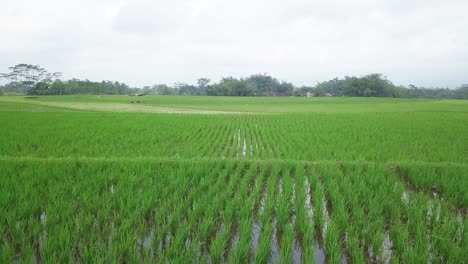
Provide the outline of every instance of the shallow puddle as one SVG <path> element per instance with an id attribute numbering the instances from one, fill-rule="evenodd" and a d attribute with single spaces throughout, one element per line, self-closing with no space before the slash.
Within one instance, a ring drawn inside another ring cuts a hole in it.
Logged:
<path id="1" fill-rule="evenodd" d="M 391 258 L 393 253 L 393 244 L 391 240 L 390 236 L 388 232 L 386 232 L 384 241 L 382 243 L 382 251 L 381 258 L 382 262 L 387 264 L 391 262 Z"/>
<path id="2" fill-rule="evenodd" d="M 258 220 L 254 220 L 252 224 L 252 230 L 251 234 L 252 246 L 251 245 L 252 251 L 253 253 L 257 252 L 259 245 L 259 240 L 261 232 L 261 228 L 257 221 Z"/>
<path id="3" fill-rule="evenodd" d="M 407 204 L 409 203 L 409 195 L 407 191 L 405 190 L 403 193 L 401 198 L 404 203 Z"/>
<path id="4" fill-rule="evenodd" d="M 372 246 L 368 246 L 367 248 L 366 255 L 368 262 L 369 262 L 373 263 L 377 261 L 375 261 L 375 257 L 374 250 Z"/>
<path id="5" fill-rule="evenodd" d="M 326 258 L 325 249 L 323 247 L 316 244 L 315 246 L 314 253 L 315 258 L 316 262 L 316 263 L 323 264 L 321 263 L 326 263 Z"/>
<path id="6" fill-rule="evenodd" d="M 240 128 L 238 131 L 237 138 L 237 142 L 236 153 L 236 157 L 240 156 L 239 155 L 240 147 L 241 142 L 240 144 L 241 137 L 240 134 Z"/>
<path id="7" fill-rule="evenodd" d="M 278 263 L 281 258 L 280 255 L 280 249 L 279 240 L 281 239 L 279 233 L 279 231 L 277 225 L 277 221 L 276 216 L 273 221 L 273 231 L 271 244 L 270 263 Z"/>
<path id="8" fill-rule="evenodd" d="M 302 246 L 297 239 L 295 239 L 293 251 L 293 263 L 302 263 Z"/>
<path id="9" fill-rule="evenodd" d="M 40 217 L 41 224 L 42 228 L 42 230 L 39 236 L 39 247 L 42 248 L 47 238 L 46 224 L 47 222 L 47 215 L 45 211 L 42 211 Z"/>
<path id="10" fill-rule="evenodd" d="M 238 243 L 239 243 L 240 237 L 240 229 L 238 228 L 236 228 L 234 234 L 231 239 L 229 248 L 231 249 L 236 248 Z"/>
<path id="11" fill-rule="evenodd" d="M 145 255 L 145 251 L 149 250 L 151 259 L 155 258 L 154 257 L 154 253 L 152 248 L 155 232 L 154 228 L 151 228 L 149 232 L 148 232 L 142 237 L 137 239 L 137 245 L 140 251 L 141 256 L 144 257 Z"/>
<path id="12" fill-rule="evenodd" d="M 265 189 L 262 193 L 262 195 L 259 206 L 259 213 L 262 214 L 263 214 L 263 213 L 265 209 L 265 205 L 267 197 L 267 194 Z"/>
<path id="13" fill-rule="evenodd" d="M 325 239 L 325 235 L 328 229 L 329 221 L 330 223 L 330 218 L 328 210 L 328 205 L 327 207 L 328 202 L 324 196 L 323 201 L 323 209 L 322 207 L 324 218 L 324 223 L 322 231 L 322 237 L 323 241 Z"/>
<path id="14" fill-rule="evenodd" d="M 305 185 L 306 196 L 306 200 L 305 203 L 308 215 L 310 219 L 313 219 L 313 209 L 311 201 L 312 201 L 311 195 L 310 184 L 308 178 L 306 178 Z"/>
<path id="15" fill-rule="evenodd" d="M 433 203 L 430 199 L 428 202 L 428 207 L 426 216 L 426 220 L 429 222 L 430 222 L 433 212 Z"/>
<path id="16" fill-rule="evenodd" d="M 40 217 L 41 224 L 44 229 L 47 221 L 47 215 L 45 211 L 42 211 Z"/>
<path id="17" fill-rule="evenodd" d="M 348 262 L 348 260 L 345 254 L 342 254 L 340 261 L 341 264 L 347 264 Z"/>
<path id="18" fill-rule="evenodd" d="M 243 157 L 246 157 L 247 151 L 247 146 L 245 137 L 244 136 L 243 150 L 242 151 Z"/>

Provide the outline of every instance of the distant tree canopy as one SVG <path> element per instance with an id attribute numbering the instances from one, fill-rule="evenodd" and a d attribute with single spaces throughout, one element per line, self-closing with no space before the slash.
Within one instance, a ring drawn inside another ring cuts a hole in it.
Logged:
<path id="1" fill-rule="evenodd" d="M 417 87 L 413 85 L 409 85 L 409 87 L 400 86 L 396 86 L 381 74 L 372 74 L 361 77 L 349 77 L 347 76 L 342 79 L 337 78 L 317 84 L 314 90 L 315 95 L 329 94 L 333 96 L 375 97 L 386 97 L 409 98 L 442 98 L 467 99 L 468 97 L 467 93 L 468 85 L 463 85 L 457 89 L 439 88 L 434 88 L 430 89 Z"/>
<path id="2" fill-rule="evenodd" d="M 50 73 L 46 70 L 38 65 L 26 64 L 18 64 L 9 68 L 9 72 L 5 73 L 0 73 L 0 77 L 5 79 L 10 80 L 10 86 L 15 88 L 24 92 L 34 94 L 34 90 L 39 83 L 48 83 L 60 77 L 62 73 L 58 72 Z"/>
<path id="3" fill-rule="evenodd" d="M 316 91 L 319 91 L 320 93 L 329 94 L 335 96 L 345 96 L 368 97 L 400 97 L 398 93 L 399 88 L 394 85 L 388 80 L 380 74 L 372 74 L 362 77 L 349 77 L 347 76 L 343 79 L 339 79 L 337 78 L 317 84 Z"/>
<path id="4" fill-rule="evenodd" d="M 36 95 L 60 95 L 83 94 L 107 94 L 112 95 L 141 93 L 151 95 L 181 95 L 234 96 L 339 96 L 372 97 L 426 98 L 445 98 L 468 99 L 468 84 L 463 85 L 456 89 L 440 88 L 429 89 L 412 85 L 408 87 L 396 86 L 383 75 L 376 73 L 358 77 L 335 78 L 328 81 L 318 83 L 315 87 L 309 86 L 295 87 L 292 83 L 281 81 L 266 74 L 255 74 L 245 78 L 224 77 L 216 83 L 207 78 L 199 78 L 195 85 L 179 82 L 171 86 L 164 84 L 157 84 L 140 88 L 132 88 L 124 83 L 111 81 L 103 81 L 99 82 L 75 79 L 65 80 L 60 79 L 61 73 L 57 72 L 51 73 L 38 65 L 24 64 L 18 64 L 9 68 L 9 73 L 0 73 L 0 79 L 4 79 L 10 82 L 0 87 L 0 93 L 16 93 Z"/>
<path id="5" fill-rule="evenodd" d="M 239 79 L 232 77 L 224 77 L 217 83 L 212 83 L 210 79 L 204 78 L 197 79 L 197 85 L 192 85 L 184 83 L 176 83 L 171 87 L 165 84 L 159 84 L 151 86 L 146 86 L 141 89 L 141 93 L 152 95 L 196 95 L 219 96 L 291 96 L 296 88 L 291 83 L 285 82 L 281 82 L 274 78 L 265 74 L 259 74 L 244 78 Z"/>

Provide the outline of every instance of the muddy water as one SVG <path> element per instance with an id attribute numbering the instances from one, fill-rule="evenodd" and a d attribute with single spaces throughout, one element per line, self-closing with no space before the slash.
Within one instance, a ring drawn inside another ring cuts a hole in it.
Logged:
<path id="1" fill-rule="evenodd" d="M 367 258 L 369 262 L 374 262 L 375 259 L 374 250 L 372 246 L 368 246 L 367 248 L 366 255 L 367 253 Z"/>
<path id="2" fill-rule="evenodd" d="M 343 251 L 340 262 L 343 264 L 347 264 L 349 259 L 350 261 L 351 259 L 351 257 L 349 253 L 349 246 L 348 237 L 348 233 L 346 230 L 344 233 L 342 249 Z"/>
<path id="3" fill-rule="evenodd" d="M 277 227 L 277 221 L 276 216 L 273 221 L 273 232 L 272 237 L 271 250 L 269 263 L 278 263 L 280 260 L 281 259 L 280 254 L 280 247 L 279 243 L 280 238 L 279 231 Z"/>
<path id="4" fill-rule="evenodd" d="M 293 262 L 296 263 L 302 263 L 302 246 L 298 240 L 296 238 L 295 241 L 293 251 Z"/>
<path id="5" fill-rule="evenodd" d="M 244 136 L 243 148 L 242 153 L 243 157 L 246 157 L 247 152 L 247 148 L 246 139 Z"/>
<path id="6" fill-rule="evenodd" d="M 263 214 L 263 213 L 265 209 L 265 205 L 267 197 L 267 193 L 265 189 L 262 193 L 262 196 L 260 201 L 259 210 L 259 214 Z"/>
<path id="7" fill-rule="evenodd" d="M 430 199 L 428 202 L 428 207 L 426 217 L 426 219 L 428 222 L 431 221 L 431 218 L 433 214 L 433 203 Z"/>
<path id="8" fill-rule="evenodd" d="M 114 231 L 114 225 L 113 221 L 110 221 L 109 225 L 110 227 L 110 231 L 108 239 L 108 244 L 109 246 L 113 243 L 112 242 Z"/>
<path id="9" fill-rule="evenodd" d="M 303 250 L 301 242 L 298 236 L 299 234 L 296 232 L 293 243 L 294 243 L 293 252 L 293 262 L 296 263 L 301 263 L 302 256 L 302 252 Z M 295 204 L 296 196 L 296 182 L 294 178 L 292 180 L 292 184 L 293 190 L 291 200 L 291 204 Z M 296 212 L 294 206 L 292 209 L 293 213 L 291 217 L 291 222 L 293 226 L 296 226 Z"/>
<path id="10" fill-rule="evenodd" d="M 47 222 L 47 215 L 45 211 L 42 211 L 40 217 L 41 224 L 42 230 L 39 236 L 39 247 L 42 248 L 47 238 L 46 224 Z"/>
<path id="11" fill-rule="evenodd" d="M 235 230 L 234 234 L 233 234 L 231 239 L 229 248 L 231 249 L 236 248 L 239 242 L 240 238 L 240 230 L 238 226 Z"/>
<path id="12" fill-rule="evenodd" d="M 255 253 L 258 249 L 259 245 L 259 241 L 261 232 L 261 228 L 257 220 L 254 220 L 252 224 L 252 231 L 251 235 L 252 245 L 252 252 Z M 253 257 L 252 255 L 252 259 L 253 261 Z"/>
<path id="13" fill-rule="evenodd" d="M 308 215 L 311 220 L 313 219 L 313 214 L 314 216 L 312 204 L 311 202 L 312 200 L 311 195 L 310 184 L 308 179 L 306 177 L 305 186 L 306 195 L 306 199 L 305 203 Z"/>
<path id="14" fill-rule="evenodd" d="M 388 232 L 385 233 L 385 238 L 382 244 L 382 251 L 381 258 L 382 262 L 387 264 L 390 263 L 393 252 L 393 244 L 391 240 L 390 236 Z"/>
<path id="15" fill-rule="evenodd" d="M 323 201 L 323 207 L 322 207 L 324 218 L 324 225 L 322 231 L 322 237 L 323 241 L 325 239 L 325 235 L 328 229 L 329 221 L 330 223 L 330 218 L 328 210 L 328 205 L 327 207 L 328 202 L 324 196 Z"/>
<path id="16" fill-rule="evenodd" d="M 315 247 L 314 252 L 316 263 L 322 264 L 320 263 L 326 263 L 326 259 L 325 250 L 323 247 L 316 244 Z"/>
<path id="17" fill-rule="evenodd" d="M 403 193 L 401 198 L 404 203 L 407 204 L 409 203 L 409 195 L 407 191 L 405 190 Z"/>
<path id="18" fill-rule="evenodd" d="M 280 258 L 280 248 L 281 236 L 280 232 L 278 228 L 277 217 L 276 215 L 278 211 L 278 202 L 276 202 L 275 205 L 275 210 L 276 214 L 273 218 L 273 230 L 271 248 L 270 258 L 269 262 L 271 263 L 275 263 L 279 262 Z M 283 192 L 282 179 L 279 179 L 278 188 L 279 197 L 283 196 Z"/>
<path id="19" fill-rule="evenodd" d="M 239 155 L 240 143 L 241 145 L 240 140 L 241 136 L 240 135 L 240 128 L 238 131 L 237 140 L 236 155 L 237 158 Z"/>
<path id="20" fill-rule="evenodd" d="M 154 258 L 155 255 L 153 250 L 152 247 L 155 234 L 155 232 L 154 228 L 152 228 L 142 237 L 137 239 L 137 245 L 139 249 L 141 256 L 145 256 L 145 255 L 144 251 L 149 250 L 151 259 Z"/>

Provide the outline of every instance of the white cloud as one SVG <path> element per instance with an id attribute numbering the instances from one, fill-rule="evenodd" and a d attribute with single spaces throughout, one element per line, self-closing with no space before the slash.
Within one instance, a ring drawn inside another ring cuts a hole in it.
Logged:
<path id="1" fill-rule="evenodd" d="M 438 1 L 430 0 L 396 1 L 390 0 L 326 1 L 309 1 L 303 0 L 287 1 L 268 0 L 252 1 L 245 0 L 233 1 L 202 0 L 190 1 L 154 1 L 146 0 L 120 1 L 57 1 L 7 0 L 0 12 L 0 32 L 3 36 L 0 42 L 0 71 L 5 71 L 7 67 L 21 62 L 39 64 L 53 71 L 63 71 L 65 77 L 120 80 L 133 85 L 142 85 L 155 83 L 194 82 L 199 77 L 218 79 L 222 76 L 242 76 L 265 72 L 298 85 L 311 84 L 338 76 L 359 75 L 375 72 L 383 73 L 396 83 L 432 86 L 443 85 L 455 86 L 468 82 L 468 35 L 464 33 L 468 25 L 468 1 Z"/>

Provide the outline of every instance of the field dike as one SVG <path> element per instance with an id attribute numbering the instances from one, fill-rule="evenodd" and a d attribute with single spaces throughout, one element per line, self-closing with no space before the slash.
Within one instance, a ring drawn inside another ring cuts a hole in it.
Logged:
<path id="1" fill-rule="evenodd" d="M 46 101 L 28 100 L 24 100 L 20 102 L 35 105 L 46 106 L 65 109 L 85 111 L 95 111 L 118 112 L 138 112 L 155 113 L 178 114 L 252 114 L 252 112 L 229 111 L 213 110 L 194 109 L 178 107 L 166 107 L 147 104 L 118 103 L 94 103 L 88 102 L 84 103 L 74 102 L 58 102 Z"/>

